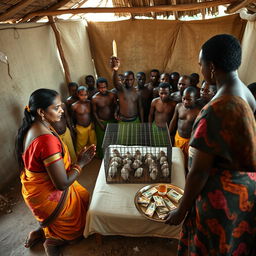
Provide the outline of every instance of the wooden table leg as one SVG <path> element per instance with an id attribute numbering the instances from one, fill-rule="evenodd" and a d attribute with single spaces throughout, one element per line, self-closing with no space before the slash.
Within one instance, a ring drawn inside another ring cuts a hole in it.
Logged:
<path id="1" fill-rule="evenodd" d="M 96 244 L 98 245 L 102 245 L 102 241 L 103 237 L 102 239 L 103 236 L 101 234 L 97 233 L 95 235 Z"/>

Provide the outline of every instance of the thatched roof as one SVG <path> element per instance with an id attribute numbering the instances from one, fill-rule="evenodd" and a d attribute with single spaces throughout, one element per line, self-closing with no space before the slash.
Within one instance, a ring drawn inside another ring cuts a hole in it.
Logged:
<path id="1" fill-rule="evenodd" d="M 121 16 L 129 16 L 132 18 L 136 16 L 146 16 L 155 18 L 159 15 L 165 17 L 169 17 L 170 15 L 174 15 L 176 19 L 185 15 L 192 16 L 201 12 L 203 19 L 206 14 L 218 15 L 218 6 L 223 4 L 227 6 L 227 13 L 232 13 L 244 7 L 246 7 L 248 11 L 255 13 L 256 11 L 256 1 L 248 0 L 224 0 L 220 1 L 216 0 L 112 0 L 113 4 L 113 8 L 104 8 L 102 4 L 104 0 L 97 0 L 93 1 L 93 5 L 82 9 L 83 5 L 89 0 L 2 0 L 0 3 L 0 22 L 5 22 L 14 23 L 21 22 L 36 21 L 46 16 L 56 16 L 65 13 L 79 14 L 80 13 L 95 13 L 99 12 L 102 13 L 111 12 Z"/>

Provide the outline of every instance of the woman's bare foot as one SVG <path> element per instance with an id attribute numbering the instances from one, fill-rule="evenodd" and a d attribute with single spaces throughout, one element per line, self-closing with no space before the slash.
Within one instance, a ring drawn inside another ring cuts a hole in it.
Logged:
<path id="1" fill-rule="evenodd" d="M 30 248 L 34 246 L 37 242 L 42 241 L 45 239 L 43 230 L 39 228 L 39 229 L 32 231 L 31 231 L 26 239 L 24 246 L 27 248 Z"/>

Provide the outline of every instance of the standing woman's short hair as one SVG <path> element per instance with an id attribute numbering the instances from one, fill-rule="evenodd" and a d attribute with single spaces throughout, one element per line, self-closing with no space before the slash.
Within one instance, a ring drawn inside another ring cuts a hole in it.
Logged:
<path id="1" fill-rule="evenodd" d="M 216 67 L 225 72 L 229 72 L 234 71 L 238 69 L 241 63 L 241 47 L 240 43 L 237 38 L 231 35 L 225 34 L 221 34 L 215 36 L 211 38 L 203 44 L 202 49 L 202 57 L 204 61 L 214 62 L 213 63 Z"/>
<path id="2" fill-rule="evenodd" d="M 30 128 L 34 121 L 37 114 L 37 110 L 40 109 L 46 110 L 50 105 L 52 105 L 57 95 L 60 95 L 55 91 L 50 89 L 46 89 L 42 88 L 35 91 L 30 96 L 28 105 L 24 110 L 24 117 L 22 123 L 22 124 L 19 129 L 16 138 L 16 142 L 15 149 L 18 162 L 20 169 L 24 168 L 23 167 L 22 155 L 24 151 L 23 144 L 25 135 Z"/>

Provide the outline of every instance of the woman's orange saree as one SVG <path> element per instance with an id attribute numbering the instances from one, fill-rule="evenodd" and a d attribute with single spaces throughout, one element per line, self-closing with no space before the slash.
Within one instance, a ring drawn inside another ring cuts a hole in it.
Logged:
<path id="1" fill-rule="evenodd" d="M 64 192 L 56 189 L 49 176 L 45 168 L 57 161 L 64 161 L 65 168 L 68 174 L 71 164 L 70 157 L 66 146 L 56 136 L 49 134 L 44 134 L 34 139 L 27 149 L 23 152 L 24 171 L 21 173 L 22 191 L 23 198 L 35 217 L 39 222 L 42 225 L 46 238 L 49 238 L 69 241 L 74 240 L 82 236 L 85 224 L 87 208 L 89 201 L 89 192 L 76 181 L 68 187 L 66 197 L 62 197 Z M 60 208 L 59 212 L 55 218 L 50 217 L 56 208 L 60 206 L 59 202 L 64 199 L 64 201 Z M 51 219 L 50 223 L 45 224 L 45 221 Z"/>

